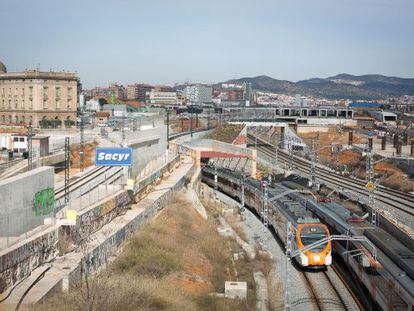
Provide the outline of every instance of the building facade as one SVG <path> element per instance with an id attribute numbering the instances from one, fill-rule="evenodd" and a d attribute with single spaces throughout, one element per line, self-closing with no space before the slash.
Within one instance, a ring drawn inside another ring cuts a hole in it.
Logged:
<path id="1" fill-rule="evenodd" d="M 150 85 L 146 84 L 134 84 L 132 85 L 128 85 L 127 88 L 127 99 L 132 100 L 139 100 L 143 101 L 148 99 L 149 95 L 149 93 L 154 87 Z"/>
<path id="2" fill-rule="evenodd" d="M 184 91 L 187 102 L 198 104 L 205 103 L 211 103 L 212 101 L 212 94 L 213 90 L 211 86 L 204 85 L 200 85 L 196 84 L 198 85 L 189 85 L 185 87 Z"/>
<path id="3" fill-rule="evenodd" d="M 0 61 L 0 124 L 21 125 L 26 125 L 30 124 L 36 127 L 48 124 L 56 127 L 76 125 L 76 121 L 78 102 L 78 95 L 81 90 L 80 80 L 76 73 L 64 72 L 44 72 L 37 70 L 29 70 L 21 72 L 12 72 L 8 73 L 6 68 Z"/>
<path id="4" fill-rule="evenodd" d="M 175 91 L 168 91 L 170 92 L 155 90 L 155 89 L 151 91 L 149 96 L 150 104 L 155 105 L 177 105 L 177 95 Z"/>

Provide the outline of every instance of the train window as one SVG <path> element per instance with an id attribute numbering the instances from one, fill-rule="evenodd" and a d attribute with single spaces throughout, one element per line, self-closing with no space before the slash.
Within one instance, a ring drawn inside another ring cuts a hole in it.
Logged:
<path id="1" fill-rule="evenodd" d="M 300 236 L 303 246 L 307 246 L 320 240 L 326 238 L 327 234 L 326 230 L 324 227 L 318 226 L 305 226 L 300 232 Z M 309 251 L 316 252 L 320 252 L 325 249 L 327 243 L 322 244 L 316 247 Z"/>

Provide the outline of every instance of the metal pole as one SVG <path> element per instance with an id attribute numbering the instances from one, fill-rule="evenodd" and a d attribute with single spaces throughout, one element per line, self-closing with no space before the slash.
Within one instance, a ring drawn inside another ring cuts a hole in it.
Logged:
<path id="1" fill-rule="evenodd" d="M 242 219 L 244 219 L 245 213 L 245 203 L 244 190 L 245 176 L 244 172 L 242 172 L 241 187 L 241 215 Z"/>
<path id="2" fill-rule="evenodd" d="M 192 139 L 193 136 L 193 114 L 191 111 L 190 118 L 190 135 Z"/>
<path id="3" fill-rule="evenodd" d="M 168 145 L 169 137 L 169 110 L 170 109 L 166 108 L 166 115 L 167 131 L 167 149 L 169 149 L 169 143 Z"/>
<path id="4" fill-rule="evenodd" d="M 64 180 L 65 184 L 65 203 L 67 204 L 69 201 L 69 184 L 70 164 L 70 139 L 69 137 L 65 137 L 65 176 Z"/>
<path id="5" fill-rule="evenodd" d="M 84 123 L 83 112 L 81 112 L 80 121 L 80 149 L 79 153 L 80 157 L 80 171 L 83 172 L 84 168 Z"/>
<path id="6" fill-rule="evenodd" d="M 263 181 L 263 218 L 263 222 L 266 228 L 267 226 L 268 228 L 268 195 L 267 182 L 265 181 Z"/>
<path id="7" fill-rule="evenodd" d="M 211 109 L 208 109 L 208 115 L 207 128 L 209 131 L 210 127 L 210 117 Z"/>
<path id="8" fill-rule="evenodd" d="M 217 200 L 218 198 L 217 192 L 218 188 L 218 178 L 217 171 L 217 167 L 215 164 L 214 169 L 214 186 L 215 196 Z"/>
<path id="9" fill-rule="evenodd" d="M 291 243 L 292 237 L 292 225 L 289 221 L 287 224 L 286 249 L 286 266 L 285 287 L 285 310 L 291 310 L 290 299 L 290 283 L 289 285 L 290 277 L 290 266 L 292 247 Z"/>
<path id="10" fill-rule="evenodd" d="M 33 132 L 32 127 L 30 124 L 28 127 L 28 133 L 27 137 L 28 141 L 28 169 L 29 171 L 32 170 L 33 164 L 33 151 L 32 142 Z"/>

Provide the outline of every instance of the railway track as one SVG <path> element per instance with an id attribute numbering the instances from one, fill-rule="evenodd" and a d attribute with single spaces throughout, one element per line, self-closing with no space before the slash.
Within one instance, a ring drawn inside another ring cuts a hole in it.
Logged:
<path id="1" fill-rule="evenodd" d="M 313 303 L 316 310 L 348 310 L 348 309 L 338 290 L 329 277 L 326 273 L 326 271 L 322 271 L 317 273 L 313 272 L 302 272 L 301 275 L 303 280 L 306 285 L 311 297 Z"/>
<path id="2" fill-rule="evenodd" d="M 69 192 L 72 192 L 78 189 L 87 184 L 92 180 L 106 173 L 112 169 L 112 167 L 108 167 L 100 166 L 93 169 L 89 172 L 77 179 L 69 183 Z M 65 192 L 65 188 L 64 186 L 59 188 L 55 191 L 55 198 L 58 200 L 64 196 Z M 118 174 L 119 170 L 114 170 L 114 172 L 112 172 L 106 176 L 106 179 L 109 179 Z"/>
<path id="3" fill-rule="evenodd" d="M 365 182 L 355 179 L 340 175 L 327 169 L 316 166 L 316 175 L 317 179 L 321 180 L 336 186 L 336 187 L 349 190 L 363 197 L 367 198 L 367 192 L 365 186 Z M 395 190 L 383 187 L 380 187 L 376 194 L 376 200 L 381 202 L 386 205 L 399 210 L 414 217 L 414 196 Z M 295 155 L 292 158 L 292 163 L 295 169 L 308 175 L 310 170 L 310 162 Z M 261 152 L 271 158 L 275 159 L 274 146 L 257 136 L 257 140 L 262 144 L 256 148 Z M 289 159 L 289 155 L 279 149 L 278 152 L 278 160 L 284 163 L 288 163 Z M 253 144 L 256 140 L 253 135 L 248 135 L 248 142 Z"/>

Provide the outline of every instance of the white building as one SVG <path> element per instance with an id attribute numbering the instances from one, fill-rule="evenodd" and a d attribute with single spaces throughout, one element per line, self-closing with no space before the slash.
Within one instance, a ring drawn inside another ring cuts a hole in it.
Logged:
<path id="1" fill-rule="evenodd" d="M 158 105 L 176 105 L 177 103 L 177 96 L 176 92 L 168 92 L 164 91 L 152 90 L 149 95 L 149 99 L 151 104 Z"/>
<path id="2" fill-rule="evenodd" d="M 191 85 L 186 87 L 184 90 L 185 96 L 187 101 L 189 102 L 198 104 L 203 103 L 211 103 L 212 101 L 212 88 L 211 86 L 203 85 Z"/>

